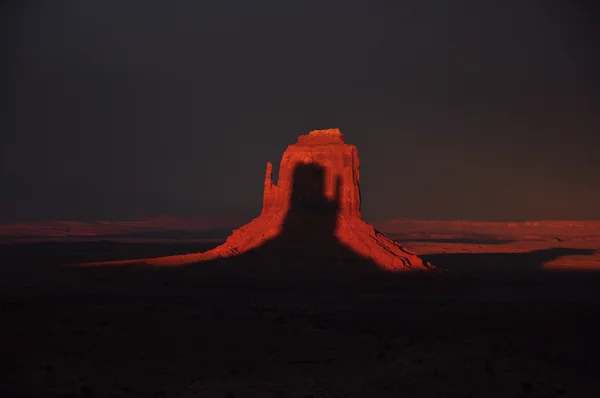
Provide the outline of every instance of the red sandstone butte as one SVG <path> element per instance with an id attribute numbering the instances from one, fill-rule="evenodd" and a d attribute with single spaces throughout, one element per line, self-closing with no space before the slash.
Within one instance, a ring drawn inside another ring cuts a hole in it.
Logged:
<path id="1" fill-rule="evenodd" d="M 335 240 L 335 244 L 317 246 L 324 248 L 310 251 L 312 255 L 323 255 L 343 264 L 344 258 L 338 258 L 327 251 L 333 246 L 340 246 L 346 249 L 333 251 L 347 257 L 361 258 L 374 264 L 381 270 L 392 271 L 424 270 L 435 268 L 424 262 L 416 255 L 379 232 L 361 219 L 361 199 L 359 185 L 359 159 L 356 146 L 346 144 L 340 129 L 314 130 L 298 138 L 298 142 L 289 146 L 282 156 L 277 185 L 272 180 L 272 163 L 267 163 L 264 185 L 263 206 L 260 216 L 233 232 L 223 244 L 207 252 L 142 260 L 136 260 L 150 265 L 165 266 L 180 265 L 210 260 L 237 256 L 266 247 L 269 252 L 276 251 L 276 255 L 303 254 L 303 248 L 315 246 L 314 240 Z M 302 171 L 309 174 L 309 185 L 302 188 L 305 192 L 296 193 L 299 175 Z M 300 204 L 306 195 L 315 197 L 317 216 L 312 209 L 316 208 Z M 313 224 L 315 228 L 330 229 L 331 239 L 327 239 L 327 232 L 311 230 Z M 278 250 L 273 250 L 270 244 L 279 240 L 286 243 L 275 245 Z M 332 218 L 333 222 L 325 222 L 331 227 L 324 226 L 323 218 Z M 292 222 L 296 227 L 289 227 Z M 119 264 L 134 262 L 128 261 Z"/>

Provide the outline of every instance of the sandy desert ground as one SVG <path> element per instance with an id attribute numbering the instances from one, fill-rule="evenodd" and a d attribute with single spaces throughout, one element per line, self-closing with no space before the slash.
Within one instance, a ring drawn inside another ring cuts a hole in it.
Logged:
<path id="1" fill-rule="evenodd" d="M 335 274 L 307 280 L 209 274 L 192 267 L 174 272 L 136 267 L 86 269 L 62 266 L 87 261 L 159 256 L 205 250 L 218 244 L 220 236 L 194 238 L 193 230 L 183 239 L 163 239 L 167 235 L 125 235 L 112 239 L 102 234 L 46 239 L 38 234 L 5 234 L 0 250 L 0 310 L 3 320 L 0 330 L 0 397 L 475 397 L 600 397 L 600 273 L 600 222 L 474 223 L 394 220 L 376 226 L 444 271 L 425 275 L 383 275 L 371 276 Z M 221 226 L 207 228 L 215 233 Z"/>

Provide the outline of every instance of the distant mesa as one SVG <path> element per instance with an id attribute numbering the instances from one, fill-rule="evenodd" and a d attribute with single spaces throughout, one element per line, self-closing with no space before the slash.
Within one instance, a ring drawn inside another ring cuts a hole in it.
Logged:
<path id="1" fill-rule="evenodd" d="M 247 224 L 233 231 L 225 243 L 207 252 L 139 260 L 115 262 L 110 264 L 141 263 L 158 266 L 174 266 L 248 255 L 254 259 L 258 256 L 267 256 L 270 263 L 284 268 L 290 260 L 321 263 L 325 260 L 334 262 L 343 269 L 347 265 L 349 270 L 356 261 L 372 264 L 372 268 L 391 272 L 434 269 L 432 265 L 384 235 L 362 220 L 359 181 L 359 158 L 356 146 L 344 143 L 343 133 L 339 129 L 313 130 L 309 134 L 299 136 L 298 142 L 289 146 L 284 153 L 280 164 L 277 185 L 272 180 L 272 163 L 267 163 L 264 184 L 263 204 L 261 214 Z"/>

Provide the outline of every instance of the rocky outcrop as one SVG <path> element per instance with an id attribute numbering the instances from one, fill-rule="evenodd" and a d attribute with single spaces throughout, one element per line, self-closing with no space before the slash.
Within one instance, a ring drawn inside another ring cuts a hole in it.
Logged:
<path id="1" fill-rule="evenodd" d="M 279 170 L 278 185 L 273 184 L 271 177 L 272 164 L 268 162 L 265 183 L 265 189 L 262 215 L 268 215 L 272 213 L 287 213 L 292 191 L 292 184 L 293 172 L 298 164 L 313 164 L 321 166 L 325 170 L 324 193 L 330 200 L 334 199 L 336 178 L 341 180 L 340 217 L 347 218 L 361 218 L 360 207 L 359 172 L 358 168 L 359 164 L 358 153 L 356 147 L 344 143 L 343 136 L 339 129 L 315 130 L 309 134 L 300 136 L 297 143 L 289 146 L 283 154 Z"/>
<path id="2" fill-rule="evenodd" d="M 267 162 L 264 186 L 263 206 L 260 216 L 233 232 L 225 243 L 208 252 L 143 260 L 147 264 L 164 266 L 185 264 L 251 254 L 253 258 L 269 258 L 262 262 L 284 267 L 294 260 L 303 264 L 311 264 L 324 259 L 337 264 L 343 269 L 347 265 L 349 270 L 356 262 L 371 264 L 372 269 L 394 271 L 425 270 L 434 267 L 425 263 L 416 255 L 377 231 L 362 220 L 360 207 L 361 203 L 359 184 L 359 158 L 356 146 L 346 144 L 340 129 L 314 130 L 298 138 L 298 142 L 289 146 L 284 153 L 281 161 L 277 183 L 272 180 L 272 164 Z"/>

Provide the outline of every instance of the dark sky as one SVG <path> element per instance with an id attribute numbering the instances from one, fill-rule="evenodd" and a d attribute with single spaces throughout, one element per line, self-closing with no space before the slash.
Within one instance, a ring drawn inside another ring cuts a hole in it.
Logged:
<path id="1" fill-rule="evenodd" d="M 358 145 L 361 162 L 363 213 L 368 220 L 395 218 L 502 220 L 565 219 L 600 219 L 600 99 L 598 40 L 593 24 L 597 15 L 593 1 L 521 0 L 413 0 L 367 1 L 223 0 L 207 1 L 59 0 L 55 1 L 15 1 L 2 7 L 2 107 L 0 153 L 0 221 L 67 219 L 74 220 L 125 219 L 166 214 L 177 216 L 258 216 L 266 161 L 278 163 L 285 147 L 312 129 L 340 127 L 349 143 Z"/>

